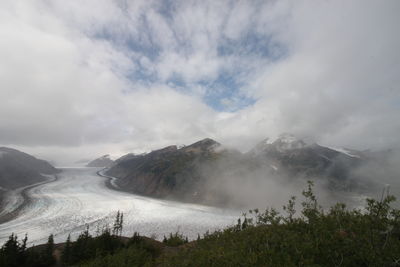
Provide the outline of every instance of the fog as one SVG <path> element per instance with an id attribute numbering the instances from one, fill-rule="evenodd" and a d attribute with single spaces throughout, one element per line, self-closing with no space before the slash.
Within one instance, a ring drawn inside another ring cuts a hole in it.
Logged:
<path id="1" fill-rule="evenodd" d="M 199 192 L 203 194 L 206 203 L 213 203 L 220 208 L 201 205 L 154 199 L 114 190 L 105 187 L 105 178 L 95 175 L 98 169 L 86 168 L 65 168 L 56 181 L 37 186 L 27 191 L 29 202 L 19 212 L 17 217 L 1 225 L 0 236 L 0 243 L 4 242 L 12 231 L 22 237 L 27 232 L 31 244 L 39 244 L 45 242 L 49 233 L 54 233 L 56 242 L 63 242 L 70 233 L 74 239 L 89 224 L 92 234 L 96 234 L 96 229 L 112 224 L 116 210 L 124 211 L 124 235 L 130 236 L 135 232 L 160 239 L 171 232 L 179 231 L 193 240 L 199 234 L 233 225 L 243 212 L 256 208 L 262 211 L 267 208 L 274 208 L 283 213 L 282 206 L 286 204 L 291 196 L 296 196 L 296 216 L 300 216 L 303 190 L 307 189 L 307 180 L 314 180 L 314 191 L 321 206 L 325 209 L 338 202 L 346 203 L 349 208 L 363 209 L 367 196 L 380 200 L 383 191 L 389 187 L 390 194 L 400 197 L 399 177 L 400 173 L 398 164 L 400 159 L 398 151 L 369 152 L 363 164 L 352 169 L 350 179 L 359 179 L 361 188 L 349 191 L 333 190 L 325 177 L 294 176 L 285 171 L 278 163 L 245 156 L 237 151 L 231 150 L 214 161 L 197 165 L 197 170 L 204 182 L 197 185 Z M 7 200 L 8 204 L 1 214 L 12 211 L 21 204 L 22 199 L 18 192 L 11 193 Z M 400 207 L 397 201 L 394 206 Z"/>
<path id="2" fill-rule="evenodd" d="M 277 162 L 263 159 L 254 159 L 235 153 L 222 156 L 214 162 L 197 165 L 205 182 L 203 189 L 207 200 L 216 202 L 220 201 L 223 205 L 245 209 L 272 207 L 282 211 L 282 207 L 294 195 L 297 199 L 297 209 L 304 198 L 301 193 L 307 189 L 307 181 L 312 181 L 314 185 L 313 189 L 321 206 L 326 209 L 338 202 L 344 203 L 350 208 L 365 208 L 366 198 L 382 199 L 382 190 L 389 188 L 389 193 L 400 199 L 400 169 L 399 165 L 400 159 L 398 151 L 393 151 L 370 152 L 369 156 L 362 159 L 358 165 L 349 168 L 349 173 L 347 179 L 337 178 L 328 178 L 326 172 L 319 175 L 306 175 L 302 173 L 297 174 L 290 172 Z M 399 200 L 394 205 L 400 207 Z"/>
<path id="3" fill-rule="evenodd" d="M 387 151 L 381 152 L 375 152 L 376 156 L 370 160 L 365 164 L 354 170 L 353 175 L 357 177 L 361 177 L 364 181 L 372 182 L 377 184 L 377 188 L 372 188 L 370 195 L 378 199 L 381 197 L 382 190 L 386 187 L 388 188 L 390 194 L 391 194 L 398 198 L 396 205 L 400 207 L 399 198 L 400 200 L 400 151 L 395 149 Z"/>

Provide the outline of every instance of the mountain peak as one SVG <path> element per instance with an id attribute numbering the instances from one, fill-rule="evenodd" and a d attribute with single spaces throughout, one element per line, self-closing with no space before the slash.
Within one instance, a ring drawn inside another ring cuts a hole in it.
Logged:
<path id="1" fill-rule="evenodd" d="M 278 136 L 278 137 L 275 141 L 275 142 L 278 141 L 286 143 L 292 143 L 300 140 L 294 135 L 290 133 L 283 133 Z"/>
<path id="2" fill-rule="evenodd" d="M 205 138 L 186 147 L 201 147 L 206 148 L 204 147 L 218 146 L 221 144 L 219 143 L 214 140 L 210 138 Z"/>
<path id="3" fill-rule="evenodd" d="M 94 160 L 93 160 L 86 165 L 88 167 L 105 167 L 109 166 L 114 162 L 111 159 L 109 154 L 106 154 Z"/>
<path id="4" fill-rule="evenodd" d="M 284 133 L 280 135 L 279 136 L 272 144 L 278 151 L 283 151 L 288 150 L 299 149 L 304 147 L 307 145 L 303 140 L 299 139 L 292 134 L 286 133 Z"/>
<path id="5" fill-rule="evenodd" d="M 194 152 L 207 151 L 211 151 L 215 149 L 216 148 L 221 146 L 221 144 L 212 139 L 208 138 L 206 138 L 187 146 L 182 148 L 183 150 L 188 152 L 190 151 Z"/>
<path id="6" fill-rule="evenodd" d="M 195 143 L 196 144 L 200 144 L 208 146 L 213 145 L 219 145 L 221 144 L 216 141 L 210 138 L 205 138 Z"/>
<path id="7" fill-rule="evenodd" d="M 251 153 L 256 154 L 264 153 L 265 151 L 274 150 L 278 151 L 279 152 L 288 151 L 286 150 L 300 149 L 306 147 L 307 145 L 303 140 L 299 139 L 294 135 L 289 133 L 283 133 L 278 136 L 278 138 L 274 140 L 274 139 L 267 138 L 262 141 L 255 146 L 251 151 Z"/>

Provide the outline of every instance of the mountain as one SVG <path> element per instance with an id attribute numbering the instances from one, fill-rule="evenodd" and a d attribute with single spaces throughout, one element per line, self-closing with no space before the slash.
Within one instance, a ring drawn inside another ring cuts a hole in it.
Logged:
<path id="1" fill-rule="evenodd" d="M 281 184 L 283 189 L 285 183 L 296 181 L 300 179 L 322 181 L 331 190 L 340 190 L 345 191 L 362 190 L 369 186 L 356 175 L 354 171 L 368 161 L 366 152 L 360 152 L 353 150 L 333 149 L 314 143 L 310 144 L 289 134 L 282 134 L 275 140 L 266 139 L 258 144 L 247 153 L 225 148 L 217 142 L 208 138 L 184 147 L 171 146 L 142 155 L 127 154 L 119 159 L 106 171 L 106 175 L 118 178 L 115 181 L 121 190 L 154 197 L 174 199 L 192 202 L 199 202 L 220 205 L 234 202 L 239 203 L 250 198 L 262 200 L 271 186 L 271 180 L 276 184 Z"/>
<path id="2" fill-rule="evenodd" d="M 352 171 L 367 161 L 361 155 L 362 153 L 354 150 L 336 149 L 325 147 L 315 143 L 308 144 L 302 140 L 298 139 L 293 135 L 289 134 L 281 134 L 274 142 L 267 139 L 257 145 L 247 153 L 250 157 L 259 159 L 268 163 L 277 171 L 284 172 L 288 175 L 294 177 L 304 177 L 308 179 L 326 179 L 330 187 L 336 189 L 349 190 L 361 187 L 360 182 L 352 176 Z"/>
<path id="3" fill-rule="evenodd" d="M 4 147 L 0 147 L 0 186 L 4 189 L 14 189 L 20 187 L 25 186 L 45 180 L 44 174 L 54 174 L 60 172 L 47 162 L 43 160 L 38 159 L 30 155 L 11 148 Z"/>
<path id="4" fill-rule="evenodd" d="M 118 178 L 116 182 L 118 186 L 126 191 L 161 198 L 168 198 L 192 201 L 199 201 L 204 180 L 201 173 L 201 166 L 213 161 L 218 157 L 228 152 L 220 147 L 222 146 L 217 142 L 208 138 L 187 146 L 178 149 L 176 145 L 170 146 L 141 155 L 133 155 L 125 156 L 116 161 L 116 164 L 109 169 L 105 174 Z"/>
<path id="5" fill-rule="evenodd" d="M 89 162 L 86 166 L 89 167 L 107 167 L 113 164 L 114 162 L 115 161 L 111 160 L 109 155 L 105 155 L 101 157 L 100 157 Z"/>
<path id="6" fill-rule="evenodd" d="M 81 159 L 76 161 L 75 160 L 74 164 L 81 165 L 86 165 L 92 160 L 90 159 Z"/>

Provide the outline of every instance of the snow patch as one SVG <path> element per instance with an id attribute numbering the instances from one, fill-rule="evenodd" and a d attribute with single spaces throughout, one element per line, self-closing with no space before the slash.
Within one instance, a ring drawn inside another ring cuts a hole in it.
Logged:
<path id="1" fill-rule="evenodd" d="M 267 138 L 265 139 L 261 142 L 251 151 L 253 155 L 259 155 L 263 153 L 265 151 L 271 149 L 275 149 L 280 152 L 283 152 L 288 150 L 299 149 L 306 147 L 307 145 L 304 141 L 297 138 L 294 135 L 286 133 L 284 133 L 280 135 L 275 139 Z"/>
<path id="2" fill-rule="evenodd" d="M 281 152 L 288 150 L 299 149 L 300 149 L 306 146 L 306 144 L 305 142 L 301 140 L 296 138 L 294 135 L 290 134 L 281 134 L 277 140 L 273 142 L 273 145 L 276 146 L 276 149 Z"/>
<path id="3" fill-rule="evenodd" d="M 352 152 L 344 148 L 328 147 L 328 148 L 336 151 L 347 155 L 351 157 L 358 158 L 360 158 L 360 156 L 350 153 Z"/>
<path id="4" fill-rule="evenodd" d="M 290 134 L 281 134 L 277 140 L 275 141 L 279 141 L 283 143 L 289 144 L 299 141 L 299 139 L 297 139 L 294 135 Z"/>
<path id="5" fill-rule="evenodd" d="M 273 143 L 273 142 L 270 138 L 266 138 L 263 142 L 264 145 L 269 145 Z"/>

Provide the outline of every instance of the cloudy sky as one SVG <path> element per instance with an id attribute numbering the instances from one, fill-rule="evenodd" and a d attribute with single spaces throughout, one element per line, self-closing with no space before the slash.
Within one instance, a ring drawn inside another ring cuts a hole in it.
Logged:
<path id="1" fill-rule="evenodd" d="M 41 0 L 2 0 L 0 6 L 0 145 L 18 148 L 61 164 L 107 153 L 117 156 L 129 152 L 142 152 L 172 144 L 188 144 L 202 138 L 211 137 L 226 145 L 245 150 L 266 137 L 274 137 L 283 132 L 288 132 L 328 145 L 362 149 L 367 148 L 380 149 L 399 145 L 400 119 L 400 1 L 337 0 L 333 1 L 209 1 L 89 0 L 83 1 Z"/>

